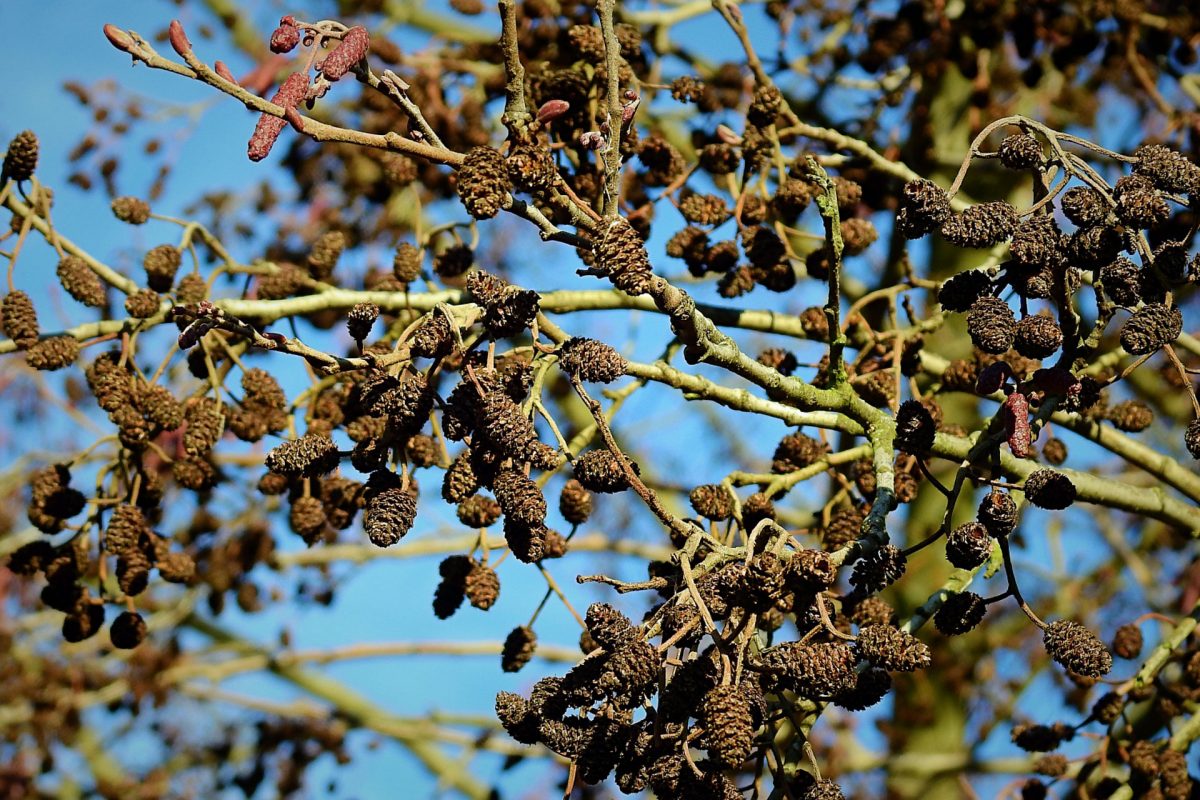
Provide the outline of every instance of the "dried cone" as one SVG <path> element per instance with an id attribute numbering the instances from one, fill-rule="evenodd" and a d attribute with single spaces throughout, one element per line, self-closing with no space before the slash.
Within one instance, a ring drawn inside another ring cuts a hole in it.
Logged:
<path id="1" fill-rule="evenodd" d="M 1053 510 L 1065 509 L 1073 503 L 1078 492 L 1070 478 L 1063 473 L 1048 469 L 1037 469 L 1026 478 L 1023 489 L 1027 500 L 1034 505 L 1044 509 Z"/>
<path id="2" fill-rule="evenodd" d="M 496 572 L 489 565 L 482 563 L 475 563 L 465 578 L 465 595 L 473 607 L 486 611 L 496 602 L 500 589 L 500 583 Z"/>
<path id="3" fill-rule="evenodd" d="M 502 649 L 501 665 L 504 672 L 516 672 L 523 668 L 532 658 L 536 648 L 537 638 L 533 630 L 526 626 L 520 626 L 512 630 L 507 636 Z"/>
<path id="4" fill-rule="evenodd" d="M 571 376 L 587 382 L 610 383 L 624 375 L 628 365 L 625 359 L 612 347 L 600 341 L 577 337 L 572 337 L 559 348 L 559 366 Z"/>
<path id="5" fill-rule="evenodd" d="M 22 291 L 16 290 L 8 293 L 0 304 L 0 315 L 5 335 L 14 341 L 19 349 L 27 349 L 37 342 L 39 335 L 39 327 L 36 311 L 29 295 Z"/>
<path id="6" fill-rule="evenodd" d="M 92 308 L 102 308 L 106 301 L 106 292 L 103 283 L 82 258 L 68 254 L 59 261 L 56 272 L 60 285 L 77 301 Z"/>
<path id="7" fill-rule="evenodd" d="M 928 666 L 930 662 L 930 652 L 928 647 L 910 634 L 886 624 L 867 625 L 860 631 L 855 644 L 858 655 L 878 667 L 891 671 L 912 672 Z"/>
<path id="8" fill-rule="evenodd" d="M 643 294 L 648 290 L 652 273 L 643 239 L 626 219 L 618 216 L 610 222 L 593 249 L 596 260 L 596 269 L 610 278 L 616 287 L 631 295 Z"/>
<path id="9" fill-rule="evenodd" d="M 593 506 L 593 501 L 590 492 L 577 480 L 572 478 L 565 483 L 559 497 L 559 509 L 560 513 L 566 521 L 574 525 L 584 524 L 590 516 Z"/>
<path id="10" fill-rule="evenodd" d="M 372 327 L 379 316 L 380 310 L 378 306 L 372 303 L 358 303 L 349 312 L 347 320 L 347 327 L 350 335 L 360 346 L 369 334 Z"/>
<path id="11" fill-rule="evenodd" d="M 114 647 L 118 649 L 134 649 L 144 640 L 147 633 L 147 626 L 141 615 L 135 612 L 124 611 L 112 623 L 110 629 L 110 638 Z"/>
<path id="12" fill-rule="evenodd" d="M 458 174 L 457 192 L 467 211 L 476 219 L 490 219 L 499 213 L 511 188 L 511 184 L 504 158 L 496 149 L 486 146 L 478 146 L 468 150 Z"/>
<path id="13" fill-rule="evenodd" d="M 39 144 L 36 134 L 30 130 L 26 130 L 19 133 L 11 140 L 3 162 L 3 176 L 19 182 L 27 180 L 32 177 L 37 166 L 39 151 Z"/>
<path id="14" fill-rule="evenodd" d="M 367 503 L 364 514 L 364 528 L 372 543 L 380 547 L 386 547 L 396 544 L 408 533 L 414 523 L 416 514 L 416 499 L 407 491 L 400 488 L 389 488 L 378 493 Z"/>
<path id="15" fill-rule="evenodd" d="M 729 768 L 736 768 L 748 758 L 753 747 L 753 725 L 748 697 L 739 686 L 727 685 L 713 688 L 704 697 L 700 707 L 700 718 L 705 729 L 709 756 L 719 765 Z"/>
<path id="16" fill-rule="evenodd" d="M 1103 644 L 1091 631 L 1077 622 L 1069 620 L 1057 620 L 1046 627 L 1044 631 L 1044 647 L 1053 660 L 1072 672 L 1085 677 L 1100 678 L 1112 669 L 1112 657 Z"/>

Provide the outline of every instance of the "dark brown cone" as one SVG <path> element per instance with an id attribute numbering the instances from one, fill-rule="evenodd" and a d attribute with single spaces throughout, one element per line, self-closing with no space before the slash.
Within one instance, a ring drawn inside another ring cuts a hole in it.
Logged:
<path id="1" fill-rule="evenodd" d="M 926 453 L 932 448 L 936 432 L 936 424 L 928 409 L 917 400 L 908 400 L 901 404 L 896 417 L 896 446 L 907 452 L 917 454 Z"/>
<path id="2" fill-rule="evenodd" d="M 469 149 L 458 172 L 457 192 L 467 211 L 476 219 L 491 219 L 499 212 L 511 187 L 511 183 L 504 157 L 496 149 L 486 146 L 480 146 Z"/>
<path id="3" fill-rule="evenodd" d="M 1189 423 L 1184 435 L 1184 439 L 1185 447 L 1194 459 L 1200 460 L 1200 419 L 1196 419 Z"/>
<path id="4" fill-rule="evenodd" d="M 78 357 L 80 350 L 79 342 L 73 336 L 57 336 L 38 341 L 26 351 L 26 364 L 35 369 L 45 371 L 52 371 L 61 369 L 71 365 Z"/>
<path id="5" fill-rule="evenodd" d="M 565 483 L 559 496 L 559 509 L 560 513 L 566 521 L 574 525 L 584 524 L 588 519 L 592 511 L 593 501 L 590 492 L 577 480 L 572 478 Z"/>
<path id="6" fill-rule="evenodd" d="M 323 504 L 315 497 L 302 497 L 297 498 L 292 502 L 289 514 L 289 522 L 291 529 L 305 541 L 310 546 L 318 541 L 325 530 L 327 521 Z"/>
<path id="7" fill-rule="evenodd" d="M 596 644 L 610 652 L 615 651 L 640 638 L 640 632 L 624 614 L 610 604 L 604 603 L 595 603 L 588 607 L 585 618 L 586 627 Z"/>
<path id="8" fill-rule="evenodd" d="M 421 251 L 411 243 L 403 242 L 398 245 L 393 258 L 393 273 L 396 279 L 406 284 L 411 283 L 419 279 L 421 271 Z"/>
<path id="9" fill-rule="evenodd" d="M 130 196 L 123 196 L 112 199 L 111 208 L 114 215 L 118 220 L 134 225 L 144 224 L 149 219 L 151 212 L 150 206 L 144 201 L 139 198 Z"/>
<path id="10" fill-rule="evenodd" d="M 177 272 L 182 263 L 182 255 L 179 249 L 169 244 L 164 244 L 155 247 L 148 251 L 143 260 L 143 267 L 147 275 L 149 288 L 157 292 L 168 292 L 172 287 Z"/>
<path id="11" fill-rule="evenodd" d="M 468 451 L 464 451 L 453 460 L 444 475 L 441 493 L 444 500 L 452 504 L 458 504 L 477 492 L 480 486 L 479 480 L 474 471 Z"/>
<path id="12" fill-rule="evenodd" d="M 607 449 L 595 449 L 579 457 L 574 464 L 574 476 L 588 490 L 601 493 L 616 493 L 629 488 L 629 482 L 615 455 Z M 630 462 L 636 475 L 638 469 L 636 463 Z"/>
<path id="13" fill-rule="evenodd" d="M 1182 332 L 1182 315 L 1177 306 L 1169 308 L 1162 304 L 1146 304 L 1127 320 L 1121 331 L 1120 338 L 1122 347 L 1129 353 L 1136 356 L 1155 352 L 1164 345 L 1173 342 Z"/>
<path id="14" fill-rule="evenodd" d="M 1044 159 L 1041 145 L 1036 138 L 1028 134 L 1022 133 L 1008 136 L 1001 143 L 998 149 L 999 160 L 1006 168 L 1014 170 L 1024 170 L 1039 167 Z"/>
<path id="15" fill-rule="evenodd" d="M 307 259 L 310 276 L 319 281 L 327 281 L 332 275 L 340 258 L 342 253 L 347 245 L 347 240 L 345 235 L 340 229 L 323 233 L 314 243 Z"/>
<path id="16" fill-rule="evenodd" d="M 1130 623 L 1121 626 L 1115 631 L 1112 648 L 1114 653 L 1120 658 L 1128 660 L 1139 658 L 1143 645 L 1143 634 L 1136 624 Z"/>
<path id="17" fill-rule="evenodd" d="M 413 334 L 409 342 L 410 351 L 414 357 L 438 358 L 448 355 L 453 349 L 455 342 L 452 329 L 446 315 L 435 311 L 423 321 Z"/>
<path id="18" fill-rule="evenodd" d="M 1013 347 L 1023 356 L 1033 359 L 1047 359 L 1061 347 L 1063 339 L 1062 330 L 1054 319 L 1047 315 L 1039 314 L 1024 318 L 1017 323 Z"/>
<path id="19" fill-rule="evenodd" d="M 501 665 L 504 672 L 517 672 L 531 660 L 536 648 L 537 638 L 533 630 L 526 626 L 520 626 L 512 630 L 507 636 L 503 646 L 501 657 Z"/>
<path id="20" fill-rule="evenodd" d="M 546 557 L 546 546 L 550 530 L 542 523 L 527 523 L 506 515 L 503 526 L 506 543 L 513 556 L 523 563 L 535 563 Z"/>
<path id="21" fill-rule="evenodd" d="M 141 537 L 149 532 L 149 527 L 140 509 L 136 506 L 129 504 L 121 504 L 116 507 L 105 531 L 104 548 L 107 552 L 120 556 L 130 552 L 137 548 Z"/>
<path id="22" fill-rule="evenodd" d="M 415 520 L 416 512 L 416 499 L 406 490 L 399 488 L 388 488 L 373 496 L 366 505 L 363 522 L 365 531 L 373 544 L 380 547 L 386 547 L 396 544 L 409 532 Z"/>
<path id="23" fill-rule="evenodd" d="M 71 297 L 88 307 L 102 308 L 106 301 L 106 292 L 103 283 L 82 258 L 68 254 L 59 261 L 56 272 L 59 282 Z"/>
<path id="24" fill-rule="evenodd" d="M 39 329 L 36 311 L 29 295 L 22 291 L 16 290 L 8 293 L 0 304 L 0 315 L 2 319 L 4 333 L 15 342 L 19 349 L 27 349 L 37 342 L 39 335 Z"/>
<path id="25" fill-rule="evenodd" d="M 1044 631 L 1044 645 L 1051 658 L 1068 670 L 1086 677 L 1102 677 L 1112 669 L 1112 656 L 1096 636 L 1086 628 L 1078 623 L 1070 620 L 1058 620 L 1049 624 Z"/>
<path id="26" fill-rule="evenodd" d="M 934 615 L 935 626 L 942 633 L 949 636 L 963 634 L 975 628 L 982 620 L 986 613 L 987 609 L 982 597 L 969 591 L 949 596 Z"/>
<path id="27" fill-rule="evenodd" d="M 1128 400 L 1120 403 L 1106 410 L 1105 416 L 1117 429 L 1128 432 L 1140 432 L 1150 427 L 1154 420 L 1154 412 L 1147 404 L 1139 400 Z"/>
<path id="28" fill-rule="evenodd" d="M 1102 195 L 1094 189 L 1083 187 L 1075 187 L 1064 193 L 1061 203 L 1061 208 L 1065 216 L 1073 223 L 1084 228 L 1093 226 L 1103 221 L 1110 210 Z"/>
<path id="29" fill-rule="evenodd" d="M 745 693 L 738 686 L 726 685 L 712 688 L 705 696 L 700 705 L 699 716 L 705 729 L 709 757 L 722 767 L 735 768 L 748 758 L 753 747 L 753 729 L 749 702 Z"/>
<path id="30" fill-rule="evenodd" d="M 372 303 L 358 303 L 349 312 L 347 318 L 347 329 L 350 337 L 360 344 L 369 336 L 372 327 L 379 316 L 380 310 L 378 306 Z"/>
<path id="31" fill-rule="evenodd" d="M 1017 511 L 1016 503 L 1007 492 L 994 488 L 981 502 L 977 514 L 979 521 L 986 527 L 989 534 L 997 538 L 1008 535 L 1015 526 Z"/>
<path id="32" fill-rule="evenodd" d="M 797 432 L 786 436 L 781 440 L 774 451 L 771 470 L 776 474 L 784 474 L 802 469 L 823 459 L 828 451 L 828 446 L 822 441 Z"/>
<path id="33" fill-rule="evenodd" d="M 128 295 L 124 303 L 124 308 L 127 314 L 136 319 L 149 319 L 158 313 L 161 299 L 158 293 L 148 288 L 136 291 Z"/>
<path id="34" fill-rule="evenodd" d="M 471 528 L 484 528 L 493 524 L 499 519 L 501 512 L 501 506 L 492 498 L 477 494 L 463 500 L 458 506 L 457 513 L 460 522 Z"/>
<path id="35" fill-rule="evenodd" d="M 269 452 L 266 458 L 266 466 L 270 471 L 289 477 L 315 477 L 326 474 L 336 468 L 339 462 L 338 448 L 332 439 L 327 436 L 309 433 L 295 440 L 285 441 Z"/>
<path id="36" fill-rule="evenodd" d="M 850 648 L 840 643 L 802 645 L 795 643 L 785 643 L 764 651 L 762 657 L 763 664 L 769 671 L 766 675 L 767 680 L 774 686 L 791 690 L 803 697 L 811 699 L 829 698 L 839 695 L 853 687 L 856 682 L 854 668 L 856 660 Z"/>
<path id="37" fill-rule="evenodd" d="M 721 521 L 729 519 L 732 515 L 734 510 L 734 500 L 729 490 L 719 484 L 705 484 L 697 487 L 690 492 L 689 499 L 694 510 L 701 516 L 713 521 Z"/>
<path id="38" fill-rule="evenodd" d="M 1018 219 L 1014 207 L 1003 201 L 997 201 L 972 206 L 959 215 L 949 218 L 941 227 L 942 236 L 950 243 L 958 247 L 983 249 L 990 247 L 1010 237 L 1016 229 Z"/>
<path id="39" fill-rule="evenodd" d="M 492 489 L 506 517 L 527 526 L 539 526 L 544 523 L 547 509 L 545 499 L 539 487 L 523 473 L 513 469 L 503 469 L 496 476 L 492 484 Z"/>
<path id="40" fill-rule="evenodd" d="M 610 278 L 618 288 L 632 295 L 643 294 L 652 275 L 648 256 L 641 237 L 624 217 L 616 217 L 607 225 L 594 249 L 597 268 L 602 274 Z"/>
<path id="41" fill-rule="evenodd" d="M 135 612 L 125 611 L 118 615 L 110 625 L 110 641 L 116 649 L 134 649 L 144 640 L 148 630 L 146 624 L 141 615 Z"/>
<path id="42" fill-rule="evenodd" d="M 889 625 L 876 624 L 866 626 L 860 630 L 855 645 L 858 655 L 876 666 L 889 671 L 910 672 L 927 667 L 930 662 L 930 652 L 928 647 L 910 634 Z"/>
<path id="43" fill-rule="evenodd" d="M 498 597 L 500 589 L 500 584 L 496 571 L 486 564 L 480 563 L 474 563 L 465 579 L 465 594 L 471 605 L 479 609 L 487 611 L 494 604 Z"/>
<path id="44" fill-rule="evenodd" d="M 873 706 L 880 702 L 890 691 L 892 687 L 892 680 L 887 671 L 875 667 L 871 667 L 857 674 L 855 685 L 849 689 L 834 697 L 833 702 L 840 707 L 852 711 L 860 711 Z"/>
<path id="45" fill-rule="evenodd" d="M 991 553 L 992 547 L 992 540 L 987 528 L 981 522 L 970 522 L 959 526 L 947 535 L 946 548 L 947 559 L 955 568 L 970 570 L 979 566 L 985 562 Z"/>
<path id="46" fill-rule="evenodd" d="M 973 342 L 983 352 L 991 354 L 1003 354 L 1011 348 L 1016 331 L 1016 323 L 1014 314 L 1006 302 L 996 297 L 985 295 L 973 303 L 967 317 L 967 328 Z"/>
<path id="47" fill-rule="evenodd" d="M 27 180 L 33 176 L 37 166 L 39 151 L 39 144 L 36 134 L 30 130 L 24 130 L 16 135 L 10 142 L 3 163 L 2 174 L 6 177 L 18 182 Z"/>
<path id="48" fill-rule="evenodd" d="M 435 591 L 433 602 L 433 610 L 438 619 L 446 620 L 457 611 L 466 597 L 468 576 L 474 567 L 473 559 L 463 555 L 453 555 L 443 559 L 439 566 L 440 582 Z"/>
<path id="49" fill-rule="evenodd" d="M 1068 507 L 1075 501 L 1077 490 L 1070 478 L 1063 473 L 1048 469 L 1037 469 L 1026 478 L 1023 489 L 1027 500 L 1034 505 L 1049 510 L 1060 510 Z"/>
<path id="50" fill-rule="evenodd" d="M 849 582 L 861 594 L 874 594 L 892 584 L 902 576 L 907 566 L 907 561 L 902 551 L 894 545 L 889 544 L 882 547 L 855 563 Z"/>
<path id="51" fill-rule="evenodd" d="M 559 366 L 571 376 L 587 382 L 610 383 L 624 375 L 628 365 L 625 359 L 614 349 L 605 343 L 590 339 L 574 337 L 562 344 L 559 353 Z"/>

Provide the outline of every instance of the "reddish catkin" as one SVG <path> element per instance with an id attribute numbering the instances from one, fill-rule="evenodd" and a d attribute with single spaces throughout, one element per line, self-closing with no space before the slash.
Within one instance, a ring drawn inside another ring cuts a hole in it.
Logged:
<path id="1" fill-rule="evenodd" d="M 327 56 L 322 65 L 321 72 L 329 81 L 337 81 L 368 54 L 370 38 L 366 29 L 360 26 L 355 26 L 346 31 L 340 44 Z"/>
<path id="2" fill-rule="evenodd" d="M 1003 405 L 1005 431 L 1010 449 L 1014 456 L 1021 458 L 1028 457 L 1030 450 L 1030 426 L 1028 416 L 1028 402 L 1025 396 L 1017 391 L 1007 397 Z"/>
<path id="3" fill-rule="evenodd" d="M 248 145 L 248 158 L 256 162 L 266 158 L 287 123 L 284 118 L 265 113 L 262 113 Z M 286 109 L 293 109 L 304 100 L 308 87 L 308 79 L 305 73 L 297 72 L 290 75 L 271 99 L 271 102 Z"/>

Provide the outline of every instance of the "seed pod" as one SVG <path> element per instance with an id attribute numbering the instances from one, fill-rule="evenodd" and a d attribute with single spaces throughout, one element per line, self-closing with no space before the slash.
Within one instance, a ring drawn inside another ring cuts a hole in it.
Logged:
<path id="1" fill-rule="evenodd" d="M 89 307 L 102 308 L 106 301 L 106 292 L 103 283 L 82 258 L 68 254 L 62 258 L 57 265 L 56 274 L 61 285 L 75 300 Z"/>
<path id="2" fill-rule="evenodd" d="M 584 524 L 588 519 L 592 511 L 593 503 L 591 493 L 577 480 L 572 478 L 565 483 L 559 497 L 559 509 L 560 513 L 566 521 L 574 525 Z"/>
<path id="3" fill-rule="evenodd" d="M 347 326 L 350 337 L 361 345 L 370 333 L 371 328 L 379 317 L 380 311 L 379 307 L 373 303 L 358 303 L 349 312 L 347 320 Z"/>
<path id="4" fill-rule="evenodd" d="M 1056 321 L 1048 315 L 1039 314 L 1024 318 L 1017 323 L 1013 346 L 1023 356 L 1033 359 L 1044 359 L 1050 357 L 1061 347 L 1063 340 L 1063 333 Z"/>
<path id="5" fill-rule="evenodd" d="M 292 530 L 304 540 L 306 544 L 311 545 L 319 541 L 326 528 L 327 520 L 324 507 L 320 500 L 314 497 L 302 497 L 297 498 L 292 502 L 289 514 L 289 523 Z"/>
<path id="6" fill-rule="evenodd" d="M 592 450 L 578 458 L 574 464 L 574 476 L 586 488 L 594 492 L 607 493 L 616 493 L 629 488 L 629 481 L 617 458 L 612 452 L 605 448 Z M 639 471 L 636 463 L 630 462 L 635 474 Z"/>
<path id="7" fill-rule="evenodd" d="M 1099 279 L 1105 296 L 1118 305 L 1126 307 L 1135 307 L 1141 298 L 1143 287 L 1142 273 L 1130 260 L 1123 258 L 1119 258 L 1100 269 Z"/>
<path id="8" fill-rule="evenodd" d="M 1139 658 L 1143 645 L 1143 635 L 1137 624 L 1129 623 L 1118 628 L 1114 635 L 1113 644 L 1113 651 L 1118 657 L 1129 660 Z"/>
<path id="9" fill-rule="evenodd" d="M 163 244 L 149 250 L 143 260 L 143 266 L 148 277 L 148 287 L 157 292 L 166 292 L 171 289 L 175 275 L 182 263 L 182 255 L 179 249 L 171 245 Z"/>
<path id="10" fill-rule="evenodd" d="M 896 223 L 905 237 L 909 239 L 915 239 L 935 230 L 953 215 L 948 195 L 943 189 L 931 181 L 923 179 L 916 179 L 905 184 Z"/>
<path id="11" fill-rule="evenodd" d="M 850 579 L 851 585 L 861 594 L 874 594 L 896 582 L 906 571 L 907 561 L 902 551 L 894 545 L 888 544 L 855 562 Z"/>
<path id="12" fill-rule="evenodd" d="M 797 432 L 786 436 L 781 440 L 774 451 L 771 470 L 775 474 L 784 474 L 802 469 L 823 459 L 828 451 L 828 447 L 825 443 L 801 433 Z"/>
<path id="13" fill-rule="evenodd" d="M 1178 306 L 1168 307 L 1160 303 L 1146 304 L 1131 316 L 1122 328 L 1120 336 L 1121 345 L 1129 354 L 1137 356 L 1153 353 L 1163 346 L 1172 342 L 1179 336 L 1182 330 L 1182 316 Z"/>
<path id="14" fill-rule="evenodd" d="M 1200 167 L 1194 164 L 1184 155 L 1161 144 L 1146 144 L 1138 148 L 1134 154 L 1137 161 L 1134 167 L 1134 173 L 1145 176 L 1151 180 L 1155 187 L 1163 191 L 1180 194 L 1195 194 L 1200 188 Z"/>
<path id="15" fill-rule="evenodd" d="M 39 144 L 36 134 L 30 130 L 24 130 L 16 135 L 10 142 L 3 163 L 2 176 L 18 182 L 27 180 L 33 176 L 37 166 L 39 151 Z"/>
<path id="16" fill-rule="evenodd" d="M 979 298 L 973 303 L 967 317 L 967 328 L 973 342 L 980 350 L 990 354 L 1002 354 L 1008 351 L 1012 345 L 1016 330 L 1015 316 L 1006 302 L 996 297 L 988 295 Z"/>
<path id="17" fill-rule="evenodd" d="M 1065 216 L 1072 222 L 1083 229 L 1101 223 L 1108 214 L 1109 208 L 1101 194 L 1093 189 L 1079 186 L 1070 189 L 1062 195 L 1061 208 Z"/>
<path id="18" fill-rule="evenodd" d="M 1129 400 L 1120 403 L 1107 410 L 1105 416 L 1117 429 L 1128 432 L 1139 432 L 1145 430 L 1153 423 L 1154 414 L 1151 408 L 1141 400 Z"/>
<path id="19" fill-rule="evenodd" d="M 486 612 L 497 600 L 500 589 L 500 583 L 495 571 L 487 564 L 475 563 L 465 578 L 465 594 L 471 605 Z"/>
<path id="20" fill-rule="evenodd" d="M 457 192 L 467 211 L 476 219 L 489 219 L 496 216 L 503 205 L 506 196 L 512 188 L 504 157 L 496 149 L 486 146 L 477 146 L 468 150 L 458 174 Z"/>
<path id="21" fill-rule="evenodd" d="M 506 638 L 502 649 L 501 662 L 502 670 L 506 672 L 517 672 L 530 661 L 536 649 L 537 639 L 536 635 L 532 629 L 526 626 L 519 626 L 511 631 Z"/>
<path id="22" fill-rule="evenodd" d="M 855 646 L 858 655 L 877 667 L 890 671 L 911 672 L 928 667 L 931 658 L 929 648 L 910 634 L 890 625 L 883 624 L 867 625 L 859 631 Z"/>
<path id="23" fill-rule="evenodd" d="M 919 454 L 928 452 L 933 447 L 936 430 L 936 424 L 928 409 L 916 400 L 908 400 L 901 404 L 896 417 L 896 446 L 906 452 Z"/>
<path id="24" fill-rule="evenodd" d="M 999 160 L 1006 168 L 1014 170 L 1026 170 L 1041 166 L 1044 157 L 1040 143 L 1033 136 L 1024 133 L 1007 136 L 1001 143 L 998 149 Z"/>
<path id="25" fill-rule="evenodd" d="M 947 558 L 952 565 L 959 569 L 972 570 L 984 563 L 992 552 L 992 540 L 987 528 L 981 522 L 973 521 L 957 527 L 947 535 L 946 548 Z"/>
<path id="26" fill-rule="evenodd" d="M 1112 669 L 1112 656 L 1097 637 L 1089 630 L 1077 622 L 1066 620 L 1058 620 L 1049 624 L 1044 631 L 1044 647 L 1053 660 L 1072 672 L 1087 677 L 1100 678 Z"/>
<path id="27" fill-rule="evenodd" d="M 714 521 L 721 521 L 729 519 L 733 515 L 734 504 L 731 492 L 721 485 L 713 484 L 708 484 L 695 487 L 688 496 L 694 510 L 701 516 Z"/>
<path id="28" fill-rule="evenodd" d="M 388 547 L 400 541 L 410 530 L 415 520 L 416 512 L 416 499 L 406 490 L 399 488 L 388 488 L 373 496 L 366 506 L 363 520 L 364 528 L 371 542 L 379 547 Z"/>
<path id="29" fill-rule="evenodd" d="M 1023 488 L 1027 500 L 1040 508 L 1052 510 L 1061 510 L 1071 505 L 1075 500 L 1077 491 L 1070 479 L 1063 473 L 1048 469 L 1037 469 L 1027 477 Z"/>
<path id="30" fill-rule="evenodd" d="M 135 649 L 144 639 L 148 630 L 145 622 L 141 615 L 135 612 L 125 611 L 118 615 L 111 625 L 110 630 L 110 639 L 114 647 L 118 649 Z"/>
<path id="31" fill-rule="evenodd" d="M 996 201 L 972 206 L 959 215 L 950 217 L 941 225 L 941 234 L 948 242 L 957 247 L 982 249 L 990 247 L 1009 238 L 1016 229 L 1018 218 L 1015 209 L 1005 201 Z"/>
<path id="32" fill-rule="evenodd" d="M 36 343 L 40 334 L 36 310 L 29 295 L 22 291 L 16 290 L 5 295 L 0 305 L 0 314 L 4 332 L 21 349 L 27 349 Z"/>
<path id="33" fill-rule="evenodd" d="M 443 559 L 439 566 L 440 582 L 435 591 L 433 602 L 433 610 L 438 619 L 447 619 L 457 611 L 466 597 L 466 580 L 473 567 L 473 560 L 465 555 L 453 555 Z"/>
<path id="34" fill-rule="evenodd" d="M 727 685 L 712 688 L 705 696 L 700 706 L 699 716 L 706 730 L 709 756 L 719 765 L 729 768 L 736 768 L 748 758 L 753 748 L 753 728 L 749 700 L 739 686 Z"/>
<path id="35" fill-rule="evenodd" d="M 354 26 L 345 31 L 339 44 L 324 60 L 321 66 L 321 72 L 328 81 L 335 82 L 365 58 L 369 50 L 370 44 L 370 37 L 368 32 L 363 26 Z"/>
<path id="36" fill-rule="evenodd" d="M 191 399 L 184 408 L 184 417 L 187 427 L 184 434 L 184 450 L 191 455 L 208 453 L 220 438 L 224 430 L 224 416 L 214 399 L 206 397 Z"/>
<path id="37" fill-rule="evenodd" d="M 326 282 L 332 275 L 341 256 L 347 245 L 347 240 L 345 234 L 339 230 L 325 232 L 315 241 L 307 258 L 307 263 L 310 275 L 316 280 Z"/>
<path id="38" fill-rule="evenodd" d="M 1029 420 L 1028 400 L 1021 392 L 1014 392 L 1006 397 L 1002 409 L 1002 415 L 1006 436 L 1011 452 L 1019 458 L 1025 458 L 1030 454 L 1031 438 L 1031 428 Z"/>
<path id="39" fill-rule="evenodd" d="M 633 296 L 646 293 L 652 275 L 649 260 L 642 238 L 626 219 L 618 216 L 608 223 L 599 240 L 593 247 L 597 271 L 611 279 L 616 287 Z"/>
<path id="40" fill-rule="evenodd" d="M 114 215 L 119 220 L 134 225 L 144 224 L 150 218 L 151 208 L 147 203 L 139 198 L 130 196 L 122 196 L 114 199 L 111 203 L 111 209 Z"/>
<path id="41" fill-rule="evenodd" d="M 127 314 L 136 319 L 149 319 L 159 312 L 161 300 L 160 295 L 152 289 L 147 288 L 136 291 L 128 295 L 124 304 L 124 308 Z"/>
<path id="42" fill-rule="evenodd" d="M 1194 459 L 1200 460 L 1200 419 L 1196 419 L 1191 421 L 1188 425 L 1184 435 L 1184 439 L 1185 447 Z"/>
<path id="43" fill-rule="evenodd" d="M 600 341 L 577 337 L 573 337 L 562 344 L 559 351 L 559 366 L 571 376 L 587 382 L 610 383 L 624 375 L 628 365 L 626 360 L 612 347 Z"/>
<path id="44" fill-rule="evenodd" d="M 289 477 L 315 477 L 326 474 L 337 467 L 339 458 L 337 446 L 330 437 L 318 434 L 309 433 L 295 440 L 285 441 L 270 451 L 266 458 L 266 467 L 273 472 Z"/>
<path id="45" fill-rule="evenodd" d="M 79 342 L 73 336 L 59 336 L 48 338 L 37 342 L 26 351 L 26 364 L 35 369 L 45 371 L 55 371 L 69 366 L 77 359 L 80 352 Z"/>
<path id="46" fill-rule="evenodd" d="M 934 618 L 935 625 L 940 632 L 948 636 L 958 635 L 968 632 L 978 626 L 986 614 L 987 608 L 983 598 L 974 593 L 965 591 L 958 594 L 950 595 L 935 613 Z"/>
<path id="47" fill-rule="evenodd" d="M 982 296 L 990 292 L 992 287 L 992 280 L 985 270 L 968 270 L 957 274 L 946 280 L 938 289 L 937 300 L 944 310 L 952 312 L 966 312 Z"/>

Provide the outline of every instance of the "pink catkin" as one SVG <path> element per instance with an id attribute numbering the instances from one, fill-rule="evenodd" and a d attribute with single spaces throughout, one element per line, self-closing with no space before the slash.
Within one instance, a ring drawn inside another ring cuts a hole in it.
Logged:
<path id="1" fill-rule="evenodd" d="M 321 68 L 322 74 L 330 81 L 337 81 L 366 56 L 369 49 L 370 41 L 369 35 L 366 29 L 360 26 L 356 26 L 347 30 L 343 35 L 341 43 L 325 58 Z"/>
<path id="2" fill-rule="evenodd" d="M 273 31 L 270 41 L 270 49 L 275 53 L 287 53 L 294 49 L 300 41 L 300 35 L 299 30 L 295 23 L 295 18 L 289 15 L 281 18 L 279 26 Z"/>
<path id="3" fill-rule="evenodd" d="M 1003 418 L 1008 444 L 1013 455 L 1022 458 L 1028 456 L 1030 451 L 1031 430 L 1028 415 L 1028 403 L 1026 397 L 1017 391 L 1007 397 L 1003 406 Z"/>
<path id="4" fill-rule="evenodd" d="M 287 123 L 284 118 L 265 113 L 261 115 L 248 145 L 248 158 L 256 162 L 266 158 Z M 308 79 L 305 73 L 298 72 L 290 75 L 271 99 L 273 103 L 286 109 L 293 109 L 305 99 L 308 87 Z"/>

